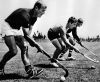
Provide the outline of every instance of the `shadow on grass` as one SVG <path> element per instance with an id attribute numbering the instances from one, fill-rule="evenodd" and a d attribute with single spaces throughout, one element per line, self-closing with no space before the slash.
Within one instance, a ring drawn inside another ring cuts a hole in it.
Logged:
<path id="1" fill-rule="evenodd" d="M 84 69 L 91 70 L 95 69 L 95 67 L 83 66 L 66 66 L 66 68 L 70 68 L 77 69 Z M 54 65 L 48 64 L 36 64 L 33 66 L 43 68 L 57 68 L 53 66 Z M 58 68 L 60 68 L 59 66 Z"/>
<path id="2" fill-rule="evenodd" d="M 0 75 L 0 80 L 6 80 L 13 79 L 11 80 L 16 79 L 29 79 L 29 77 L 28 76 L 24 76 L 14 73 L 10 73 L 8 74 Z M 40 79 L 37 77 L 35 78 L 32 79 L 35 80 Z"/>
<path id="3" fill-rule="evenodd" d="M 49 64 L 36 64 L 33 66 L 37 67 L 46 68 L 55 68 L 53 65 Z"/>

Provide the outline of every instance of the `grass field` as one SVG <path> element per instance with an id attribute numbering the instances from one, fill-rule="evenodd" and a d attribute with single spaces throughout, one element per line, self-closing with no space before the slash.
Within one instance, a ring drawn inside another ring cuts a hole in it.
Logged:
<path id="1" fill-rule="evenodd" d="M 37 65 L 37 66 L 42 65 L 42 66 L 44 65 L 47 67 L 43 68 L 44 72 L 39 76 L 41 78 L 39 79 L 29 79 L 28 80 L 27 75 L 24 69 L 24 66 L 21 60 L 20 53 L 20 49 L 17 55 L 8 62 L 7 63 L 5 67 L 5 74 L 6 72 L 5 76 L 1 76 L 0 74 L 0 82 L 59 82 L 60 75 L 64 74 L 64 71 L 60 68 L 56 68 L 48 67 L 48 65 L 50 62 L 46 56 L 40 53 L 38 53 L 36 52 L 36 48 L 29 47 L 29 50 L 30 58 L 32 66 Z M 84 57 L 81 55 L 74 52 L 73 51 L 73 56 L 78 60 L 72 61 L 61 61 L 62 64 L 67 67 L 69 74 L 69 76 L 67 77 L 65 82 L 100 82 L 100 63 L 95 63 L 88 60 Z M 98 57 L 99 60 L 100 54 L 100 42 L 83 42 L 84 45 L 95 53 Z M 53 45 L 48 41 L 41 41 L 43 42 L 39 42 L 48 53 L 50 53 L 51 57 L 55 49 Z M 8 49 L 5 44 L 1 43 L 0 44 L 0 60 L 1 60 L 3 56 L 6 52 L 7 50 L 8 52 Z M 87 54 L 91 54 L 89 52 L 82 48 L 78 45 L 76 45 L 77 49 L 78 47 L 80 51 Z M 95 69 L 84 69 L 90 67 L 93 65 L 97 68 Z M 67 54 L 64 56 L 67 57 Z M 68 67 L 72 67 L 73 68 L 68 68 Z"/>

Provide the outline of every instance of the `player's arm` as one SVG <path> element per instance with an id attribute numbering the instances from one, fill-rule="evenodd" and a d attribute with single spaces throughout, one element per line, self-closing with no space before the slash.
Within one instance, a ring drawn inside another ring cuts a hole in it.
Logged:
<path id="1" fill-rule="evenodd" d="M 38 50 L 38 52 L 42 52 L 43 50 L 41 46 L 31 37 L 30 38 L 29 34 L 25 28 L 22 28 L 24 35 L 24 37 L 29 43 L 32 47 L 36 47 Z"/>
<path id="2" fill-rule="evenodd" d="M 32 25 L 34 25 L 34 23 L 35 23 L 37 19 L 34 20 L 33 17 L 31 20 L 30 17 L 29 13 L 25 12 L 23 12 L 21 16 L 23 20 L 23 23 L 22 28 L 24 35 L 24 37 L 29 43 L 32 47 L 36 47 L 40 53 L 41 52 L 42 52 L 43 49 L 42 48 L 31 36 L 30 38 L 30 35 L 32 31 Z M 26 28 L 29 28 L 29 31 L 26 30 Z"/>
<path id="3" fill-rule="evenodd" d="M 77 41 L 81 41 L 80 40 L 77 34 L 77 28 L 75 28 L 72 30 L 72 34 L 75 40 L 76 39 Z"/>
<path id="4" fill-rule="evenodd" d="M 77 52 L 79 52 L 78 48 L 77 50 L 73 45 L 71 45 L 66 37 L 66 34 L 63 29 L 60 29 L 60 36 L 63 41 L 64 42 L 66 46 L 70 46 L 71 47 Z"/>
<path id="5" fill-rule="evenodd" d="M 66 45 L 67 46 L 68 46 L 72 47 L 75 51 L 79 53 L 79 50 L 69 43 L 70 42 L 66 39 L 65 35 L 61 37 L 63 41 Z"/>
<path id="6" fill-rule="evenodd" d="M 23 21 L 21 22 L 23 22 L 22 29 L 24 34 L 24 38 L 28 41 L 30 45 L 34 47 L 34 46 L 37 47 L 38 47 L 38 45 L 34 40 L 31 36 L 30 38 L 30 35 L 32 31 L 32 27 L 30 19 L 30 17 L 29 12 L 28 14 L 25 10 L 23 13 L 22 11 L 21 17 Z M 27 31 L 26 28 L 30 29 Z M 34 20 L 34 22 L 35 22 L 35 21 Z"/>
<path id="7" fill-rule="evenodd" d="M 77 42 L 81 45 L 82 45 L 82 44 L 79 37 L 78 38 L 77 32 L 77 28 L 74 28 L 72 32 L 72 34 L 74 38 L 74 40 L 75 38 Z"/>

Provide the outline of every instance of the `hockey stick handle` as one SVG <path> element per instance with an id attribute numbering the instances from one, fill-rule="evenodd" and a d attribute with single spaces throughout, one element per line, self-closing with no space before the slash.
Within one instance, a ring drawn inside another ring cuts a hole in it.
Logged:
<path id="1" fill-rule="evenodd" d="M 51 58 L 51 57 L 47 52 L 43 50 L 43 54 L 45 54 L 50 60 Z"/>
<path id="2" fill-rule="evenodd" d="M 86 58 L 92 61 L 93 62 L 98 63 L 99 61 L 98 60 L 94 60 L 87 56 L 87 55 L 80 52 L 78 52 Z"/>
<path id="3" fill-rule="evenodd" d="M 96 56 L 94 53 L 82 44 L 79 45 L 84 48 L 94 55 Z M 79 44 L 78 41 L 77 43 Z"/>
<path id="4" fill-rule="evenodd" d="M 84 46 L 83 45 L 84 48 L 94 55 L 96 55 L 94 53 Z"/>
<path id="5" fill-rule="evenodd" d="M 61 64 L 55 59 L 51 58 L 51 56 L 45 51 L 43 51 L 43 55 L 44 53 L 51 61 L 54 60 L 60 68 L 61 68 L 67 73 L 63 76 L 66 77 L 68 76 L 68 70 L 65 68 L 67 67 L 65 67 Z"/>
<path id="6" fill-rule="evenodd" d="M 88 49 L 89 48 L 83 47 L 86 49 L 94 55 L 95 55 L 93 52 Z"/>
<path id="7" fill-rule="evenodd" d="M 82 53 L 78 50 L 77 49 L 78 53 L 79 53 L 85 57 L 86 58 L 92 61 L 93 62 L 98 63 L 100 61 L 96 60 L 95 60 L 89 57 L 85 54 Z M 84 48 L 90 52 L 94 55 L 96 56 L 94 53 L 87 48 L 81 44 L 79 45 Z M 78 41 L 77 43 L 79 44 Z"/>

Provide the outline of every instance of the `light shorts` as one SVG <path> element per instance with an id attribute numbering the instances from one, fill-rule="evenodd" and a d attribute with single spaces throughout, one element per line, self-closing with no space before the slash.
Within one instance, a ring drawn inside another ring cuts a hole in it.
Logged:
<path id="1" fill-rule="evenodd" d="M 14 35 L 15 36 L 20 35 L 24 36 L 22 29 L 21 27 L 20 30 L 14 29 L 12 29 L 8 23 L 4 21 L 3 20 L 1 27 L 1 31 L 2 37 L 7 36 Z"/>

